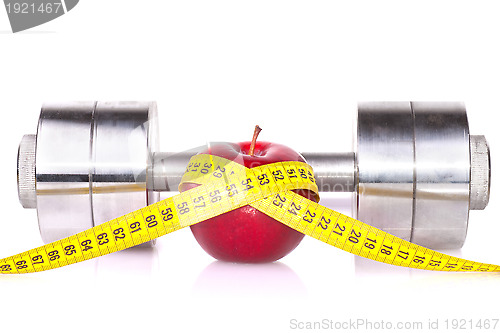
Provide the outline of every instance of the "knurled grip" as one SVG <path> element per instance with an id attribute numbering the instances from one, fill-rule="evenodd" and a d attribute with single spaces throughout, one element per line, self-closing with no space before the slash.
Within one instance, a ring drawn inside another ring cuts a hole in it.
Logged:
<path id="1" fill-rule="evenodd" d="M 490 190 L 490 179 L 491 175 L 490 168 L 490 160 L 489 147 L 485 137 L 481 135 L 470 135 L 470 142 L 471 164 L 470 193 L 470 209 L 475 210 L 483 210 L 488 205 Z"/>
<path id="2" fill-rule="evenodd" d="M 36 135 L 24 135 L 19 146 L 17 167 L 18 187 L 18 195 L 21 203 L 24 208 L 36 208 L 36 185 L 35 164 L 36 142 Z"/>

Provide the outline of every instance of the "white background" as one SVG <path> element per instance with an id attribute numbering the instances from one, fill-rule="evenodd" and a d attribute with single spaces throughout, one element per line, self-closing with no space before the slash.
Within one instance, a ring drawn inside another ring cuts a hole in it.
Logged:
<path id="1" fill-rule="evenodd" d="M 497 151 L 500 139 L 496 123 L 500 82 L 500 7 L 493 1 L 168 1 L 82 0 L 72 11 L 58 19 L 23 33 L 10 34 L 6 13 L 0 8 L 0 87 L 2 180 L 0 232 L 0 257 L 4 257 L 41 245 L 35 210 L 23 210 L 16 197 L 16 149 L 23 134 L 34 133 L 41 103 L 51 101 L 94 100 L 156 100 L 159 108 L 162 150 L 175 151 L 197 146 L 209 141 L 248 141 L 257 122 L 264 129 L 260 139 L 283 143 L 299 151 L 349 151 L 357 101 L 375 100 L 465 100 L 472 134 L 485 134 L 492 150 L 492 200 L 485 211 L 471 212 L 468 238 L 463 249 L 449 253 L 480 261 L 500 263 L 498 210 Z M 426 272 L 388 266 L 362 260 L 313 239 L 307 239 L 291 254 L 278 263 L 267 265 L 238 265 L 215 262 L 197 244 L 188 229 L 161 238 L 154 250 L 131 250 L 52 271 L 26 276 L 0 276 L 0 330 L 69 332 L 138 331 L 274 332 L 291 331 L 290 320 L 307 321 L 331 320 L 341 322 L 363 318 L 373 322 L 422 321 L 425 329 L 429 320 L 438 320 L 443 331 L 446 319 L 499 319 L 500 282 L 497 275 Z M 347 212 L 348 202 L 340 197 L 325 203 Z"/>

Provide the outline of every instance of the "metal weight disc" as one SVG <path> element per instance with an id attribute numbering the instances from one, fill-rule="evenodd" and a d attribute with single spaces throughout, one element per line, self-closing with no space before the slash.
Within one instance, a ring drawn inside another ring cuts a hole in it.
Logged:
<path id="1" fill-rule="evenodd" d="M 40 231 L 42 239 L 45 243 L 54 241 L 76 233 L 94 226 L 90 193 L 91 183 L 89 172 L 91 167 L 91 155 L 92 122 L 95 102 L 87 103 L 72 103 L 44 105 L 41 111 L 36 138 L 36 206 Z"/>
<path id="2" fill-rule="evenodd" d="M 414 217 L 412 241 L 420 245 L 432 248 L 461 248 L 466 238 L 469 210 L 470 172 L 470 153 L 469 130 L 465 107 L 460 103 L 438 102 L 411 102 L 415 121 L 415 192 Z"/>
<path id="3" fill-rule="evenodd" d="M 358 110 L 358 123 L 356 139 L 356 159 L 358 174 L 356 210 L 358 219 L 411 242 L 431 248 L 460 248 L 465 241 L 469 210 L 471 157 L 468 124 L 464 106 L 459 103 L 421 102 L 386 102 L 360 104 Z"/>
<path id="4" fill-rule="evenodd" d="M 36 141 L 36 205 L 41 234 L 44 242 L 51 242 L 84 230 L 150 204 L 159 200 L 159 194 L 147 190 L 147 171 L 151 164 L 152 153 L 157 150 L 158 130 L 156 104 L 136 102 L 80 103 L 51 104 L 43 106 L 40 117 Z"/>
<path id="5" fill-rule="evenodd" d="M 373 102 L 359 104 L 358 108 L 356 146 L 356 161 L 358 172 L 356 210 L 358 219 L 366 223 L 380 228 L 387 232 L 409 241 L 411 237 L 413 208 L 413 182 L 414 178 L 413 127 L 411 107 L 409 102 Z"/>
<path id="6" fill-rule="evenodd" d="M 100 224 L 159 200 L 152 197 L 156 194 L 147 191 L 147 169 L 151 164 L 152 152 L 156 151 L 157 117 L 155 104 L 135 102 L 98 102 L 95 109 L 93 139 L 92 184 L 92 199 L 94 224 Z"/>

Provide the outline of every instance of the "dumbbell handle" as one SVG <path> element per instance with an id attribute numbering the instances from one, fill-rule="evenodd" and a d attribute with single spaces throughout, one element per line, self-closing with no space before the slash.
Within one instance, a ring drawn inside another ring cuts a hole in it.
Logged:
<path id="1" fill-rule="evenodd" d="M 357 175 L 355 152 L 339 153 L 332 153 L 306 152 L 301 154 L 314 169 L 316 181 L 320 192 L 355 192 Z M 191 150 L 178 153 L 158 152 L 153 154 L 152 164 L 147 171 L 148 189 L 158 192 L 178 191 L 178 187 L 190 158 L 206 147 L 202 146 Z M 488 165 L 489 160 L 485 163 L 482 151 L 478 151 L 477 146 L 483 142 L 482 136 L 471 136 L 471 210 L 481 210 L 486 207 L 489 197 L 489 179 L 484 179 L 484 167 Z M 30 136 L 22 144 L 28 147 L 23 149 L 30 155 L 19 155 L 21 165 L 24 172 L 29 174 L 29 178 L 21 176 L 20 191 L 20 200 L 25 208 L 36 208 L 36 200 L 34 173 L 35 164 L 34 154 L 35 136 Z"/>
<path id="2" fill-rule="evenodd" d="M 302 155 L 313 168 L 318 186 L 320 192 L 357 192 L 356 185 L 357 173 L 355 152 L 335 153 L 303 152 Z M 154 153 L 148 176 L 149 181 L 148 188 L 156 192 L 177 191 L 186 167 L 191 157 L 206 147 L 179 153 L 168 153 L 162 152 Z M 486 142 L 483 136 L 470 135 L 471 161 L 471 183 L 470 210 L 483 210 L 487 205 L 489 197 L 489 157 L 484 155 Z"/>
<path id="3" fill-rule="evenodd" d="M 301 153 L 307 162 L 313 167 L 316 179 L 320 192 L 355 192 L 355 154 L 351 152 L 349 153 Z M 180 182 L 190 158 L 197 153 L 196 149 L 185 152 L 177 153 L 155 153 L 153 157 L 152 164 L 148 178 L 152 181 L 147 185 L 151 190 L 160 192 L 167 191 L 177 191 Z"/>

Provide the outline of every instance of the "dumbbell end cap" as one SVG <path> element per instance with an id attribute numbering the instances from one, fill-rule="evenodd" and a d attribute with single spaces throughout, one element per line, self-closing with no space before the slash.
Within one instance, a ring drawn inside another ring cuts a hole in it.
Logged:
<path id="1" fill-rule="evenodd" d="M 470 210 L 481 210 L 485 209 L 489 202 L 491 174 L 490 155 L 490 151 L 485 136 L 481 135 L 471 135 L 470 138 L 471 170 L 470 175 Z"/>
<path id="2" fill-rule="evenodd" d="M 24 208 L 36 208 L 37 205 L 36 200 L 36 184 L 35 165 L 36 143 L 36 135 L 24 135 L 19 146 L 18 152 L 17 169 L 17 181 L 19 201 Z"/>

